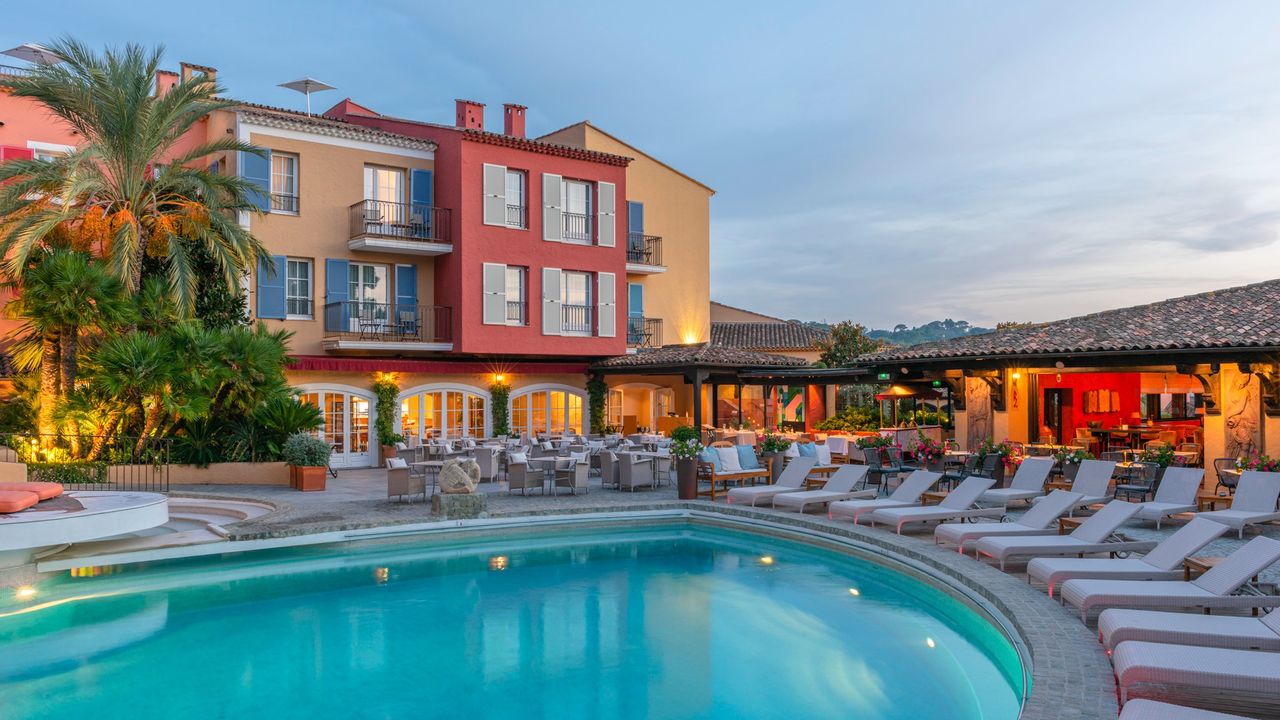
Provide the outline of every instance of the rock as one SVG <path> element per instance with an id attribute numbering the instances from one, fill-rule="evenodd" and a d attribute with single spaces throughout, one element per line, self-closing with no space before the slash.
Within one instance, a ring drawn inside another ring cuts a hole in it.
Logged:
<path id="1" fill-rule="evenodd" d="M 469 494 L 454 494 L 448 495 L 438 494 L 432 495 L 432 513 L 441 516 L 445 519 L 469 519 L 487 517 L 486 495 L 482 493 L 471 493 Z"/>
<path id="2" fill-rule="evenodd" d="M 445 494 L 467 494 L 474 493 L 480 479 L 480 470 L 478 464 L 473 459 L 454 459 L 446 462 L 442 468 L 439 477 L 439 483 L 440 491 Z"/>

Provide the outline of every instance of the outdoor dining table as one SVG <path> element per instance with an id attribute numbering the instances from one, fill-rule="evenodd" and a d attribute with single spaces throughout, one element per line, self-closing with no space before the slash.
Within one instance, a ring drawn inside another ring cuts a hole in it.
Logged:
<path id="1" fill-rule="evenodd" d="M 439 474 L 445 463 L 443 460 L 426 460 L 424 461 L 418 461 L 411 463 L 411 467 L 423 469 L 424 475 L 430 476 L 431 480 L 432 495 L 434 495 L 435 489 L 437 485 Z"/>

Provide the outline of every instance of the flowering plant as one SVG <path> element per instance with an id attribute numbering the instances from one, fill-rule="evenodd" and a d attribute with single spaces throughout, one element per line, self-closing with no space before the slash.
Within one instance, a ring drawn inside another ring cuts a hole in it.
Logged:
<path id="1" fill-rule="evenodd" d="M 1058 451 L 1054 454 L 1055 460 L 1061 463 L 1078 464 L 1086 460 L 1091 460 L 1096 459 L 1094 455 L 1088 451 L 1080 448 L 1068 449 L 1065 448 Z"/>
<path id="2" fill-rule="evenodd" d="M 996 443 L 990 439 L 985 439 L 980 445 L 977 453 L 980 458 L 984 458 L 988 455 L 993 454 L 1003 458 L 1007 458 L 1013 455 L 1013 447 L 1011 442 L 1007 439 L 999 443 Z"/>
<path id="3" fill-rule="evenodd" d="M 883 447 L 887 447 L 894 444 L 890 437 L 880 435 L 864 436 L 858 438 L 855 444 L 860 448 Z"/>
<path id="4" fill-rule="evenodd" d="M 674 440 L 670 447 L 670 452 L 673 458 L 683 460 L 696 459 L 703 450 L 705 448 L 698 439 L 685 437 L 685 438 Z"/>
<path id="5" fill-rule="evenodd" d="M 1267 455 L 1258 453 L 1256 450 L 1247 455 L 1243 455 L 1237 458 L 1236 465 L 1237 469 L 1244 470 L 1252 470 L 1268 472 L 1280 472 L 1280 458 L 1271 458 Z"/>
<path id="6" fill-rule="evenodd" d="M 923 432 L 919 432 L 917 444 L 914 452 L 918 460 L 928 464 L 940 462 L 945 455 L 945 451 L 942 445 L 928 437 Z"/>
<path id="7" fill-rule="evenodd" d="M 1163 445 L 1142 450 L 1139 459 L 1142 462 L 1154 463 L 1166 468 L 1175 463 L 1174 447 L 1167 445 Z"/>
<path id="8" fill-rule="evenodd" d="M 766 453 L 777 452 L 784 452 L 790 448 L 792 442 L 776 433 L 772 430 L 766 430 L 760 443 L 761 451 Z"/>

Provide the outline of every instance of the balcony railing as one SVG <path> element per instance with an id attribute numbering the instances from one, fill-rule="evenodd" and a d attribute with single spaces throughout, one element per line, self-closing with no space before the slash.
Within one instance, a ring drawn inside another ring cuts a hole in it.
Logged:
<path id="1" fill-rule="evenodd" d="M 627 258 L 628 263 L 656 266 L 663 266 L 662 255 L 662 240 L 660 236 L 647 235 L 640 233 L 628 233 Z"/>
<path id="2" fill-rule="evenodd" d="M 444 306 L 344 301 L 326 304 L 324 322 L 327 337 L 380 342 L 431 343 L 452 343 L 451 308 Z"/>
<path id="3" fill-rule="evenodd" d="M 297 213 L 299 208 L 299 199 L 297 195 L 278 193 L 271 193 L 271 210 L 279 212 Z"/>
<path id="4" fill-rule="evenodd" d="M 32 74 L 32 69 L 25 67 L 21 67 L 6 65 L 0 65 L 0 75 L 21 76 L 28 76 Z"/>
<path id="5" fill-rule="evenodd" d="M 578 305 L 562 304 L 562 318 L 561 331 L 569 333 L 591 334 L 593 330 L 592 319 L 592 307 L 588 305 Z"/>
<path id="6" fill-rule="evenodd" d="M 577 213 L 563 212 L 563 239 L 567 241 L 592 243 L 591 224 L 591 219 L 590 215 Z"/>
<path id="7" fill-rule="evenodd" d="M 286 312 L 289 317 L 312 317 L 313 313 L 313 301 L 308 298 L 290 297 L 286 299 Z"/>
<path id="8" fill-rule="evenodd" d="M 524 229 L 526 226 L 526 207 L 523 205 L 516 205 L 508 204 L 506 207 L 506 226 Z"/>
<path id="9" fill-rule="evenodd" d="M 526 303 L 518 301 L 507 301 L 506 306 L 506 319 L 509 324 L 523 325 L 527 325 L 526 307 Z"/>
<path id="10" fill-rule="evenodd" d="M 368 236 L 442 243 L 450 243 L 450 209 L 411 203 L 403 203 L 373 200 L 364 200 L 350 206 L 350 229 L 352 238 Z"/>
<path id="11" fill-rule="evenodd" d="M 635 348 L 657 348 L 662 346 L 662 320 L 659 318 L 627 317 L 627 346 Z"/>

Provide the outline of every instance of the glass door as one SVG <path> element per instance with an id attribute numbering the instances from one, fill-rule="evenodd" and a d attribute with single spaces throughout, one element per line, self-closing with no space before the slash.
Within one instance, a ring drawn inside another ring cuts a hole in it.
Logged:
<path id="1" fill-rule="evenodd" d="M 386 331 L 389 315 L 389 287 L 387 266 L 383 265 L 349 262 L 348 267 L 348 297 L 350 302 L 352 331 L 360 333 L 362 337 L 367 334 L 379 334 Z"/>
<path id="2" fill-rule="evenodd" d="M 318 391 L 300 394 L 299 401 L 318 407 L 322 414 L 322 427 L 314 434 L 322 440 L 329 444 L 333 452 L 330 462 L 331 467 L 367 467 L 371 460 L 369 449 L 370 439 L 370 401 L 366 398 L 338 391 Z"/>

